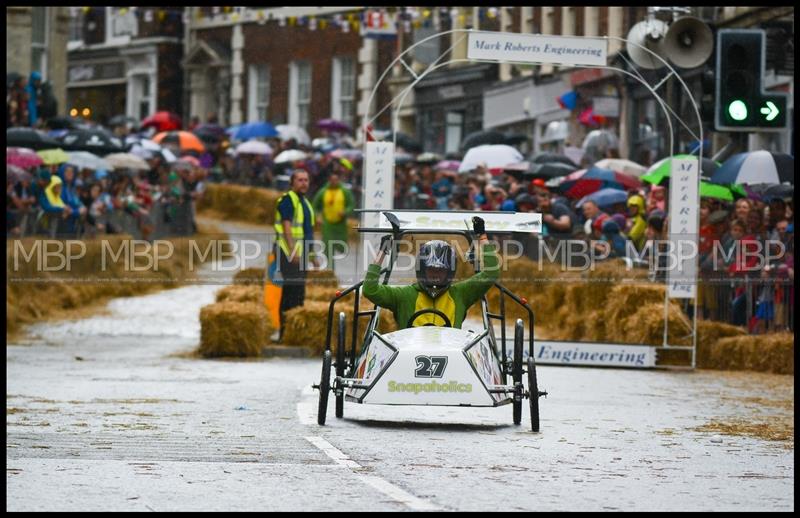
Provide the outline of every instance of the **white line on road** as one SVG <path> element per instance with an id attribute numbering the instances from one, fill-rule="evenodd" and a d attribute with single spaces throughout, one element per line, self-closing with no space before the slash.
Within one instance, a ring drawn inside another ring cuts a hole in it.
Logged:
<path id="1" fill-rule="evenodd" d="M 439 506 L 416 497 L 385 480 L 373 475 L 367 475 L 360 473 L 354 473 L 361 481 L 371 486 L 385 495 L 415 511 L 429 511 L 442 510 Z M 321 437 L 313 436 L 309 436 L 304 438 L 321 450 L 338 464 L 346 466 L 352 470 L 363 468 L 359 464 L 351 460 L 342 452 Z"/>

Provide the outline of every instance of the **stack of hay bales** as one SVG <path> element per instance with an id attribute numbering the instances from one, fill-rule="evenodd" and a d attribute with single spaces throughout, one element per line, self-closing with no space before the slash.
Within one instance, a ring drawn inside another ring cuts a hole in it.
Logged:
<path id="1" fill-rule="evenodd" d="M 313 301 L 307 300 L 302 307 L 293 308 L 285 313 L 285 319 L 283 341 L 288 345 L 311 347 L 315 352 L 321 354 L 325 347 L 329 308 L 330 304 L 326 301 Z M 353 302 L 346 297 L 341 304 L 335 304 L 332 326 L 331 348 L 335 351 L 338 337 L 338 314 L 343 311 L 346 315 L 346 335 L 345 342 L 348 352 L 351 345 L 353 316 Z M 397 330 L 397 326 L 391 313 L 384 309 L 381 313 L 377 329 L 382 334 Z M 368 321 L 368 317 L 362 317 L 359 323 L 359 335 L 356 340 L 361 340 Z M 360 310 L 372 309 L 372 305 L 367 301 L 363 301 Z M 361 343 L 357 343 L 357 353 L 360 348 Z"/>
<path id="2" fill-rule="evenodd" d="M 696 365 L 700 368 L 714 368 L 713 362 L 711 362 L 710 357 L 711 351 L 719 340 L 723 338 L 743 336 L 748 334 L 743 328 L 719 322 L 706 320 L 697 320 L 697 327 L 696 354 Z"/>
<path id="3" fill-rule="evenodd" d="M 236 273 L 233 279 L 234 284 L 254 284 L 260 286 L 264 284 L 266 272 L 265 268 L 261 268 L 251 267 L 252 268 L 247 268 Z"/>
<path id="4" fill-rule="evenodd" d="M 263 346 L 267 344 L 270 331 L 269 320 L 263 304 L 248 302 L 238 302 L 230 300 L 226 300 L 202 307 L 200 315 L 201 329 L 201 342 L 198 352 L 204 357 L 256 357 L 260 355 Z"/>
<path id="5" fill-rule="evenodd" d="M 237 285 L 227 286 L 223 288 L 216 293 L 216 303 L 228 301 L 237 302 L 254 303 L 263 305 L 263 289 L 259 286 L 252 283 L 247 285 Z"/>
<path id="6" fill-rule="evenodd" d="M 281 192 L 269 189 L 229 184 L 216 184 L 212 183 L 207 185 L 207 190 L 197 206 L 200 211 L 209 210 L 225 218 L 263 225 L 272 225 L 274 221 L 274 216 L 277 199 L 281 196 Z"/>
<path id="7" fill-rule="evenodd" d="M 794 336 L 791 332 L 760 335 L 747 335 L 722 338 L 713 343 L 708 349 L 707 354 L 704 354 L 702 363 L 698 360 L 698 367 L 726 370 L 748 370 L 770 372 L 780 374 L 794 374 Z"/>

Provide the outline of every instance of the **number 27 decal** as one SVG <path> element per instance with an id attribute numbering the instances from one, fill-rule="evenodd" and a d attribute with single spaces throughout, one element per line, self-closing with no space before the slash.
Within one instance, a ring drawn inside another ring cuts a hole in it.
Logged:
<path id="1" fill-rule="evenodd" d="M 422 378 L 442 378 L 444 374 L 448 359 L 446 356 L 418 356 L 415 358 L 416 364 L 415 377 Z"/>

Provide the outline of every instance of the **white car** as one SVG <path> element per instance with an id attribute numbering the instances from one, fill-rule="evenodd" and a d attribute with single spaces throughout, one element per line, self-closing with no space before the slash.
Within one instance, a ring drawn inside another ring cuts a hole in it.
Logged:
<path id="1" fill-rule="evenodd" d="M 512 357 L 508 357 L 505 345 L 505 303 L 501 304 L 499 313 L 490 313 L 485 295 L 481 302 L 483 329 L 478 331 L 450 327 L 448 318 L 438 310 L 424 309 L 412 315 L 406 328 L 383 334 L 376 330 L 381 308 L 376 306 L 371 310 L 357 311 L 362 282 L 338 293 L 330 303 L 327 333 L 320 384 L 312 386 L 320 391 L 318 415 L 318 424 L 325 425 L 329 393 L 333 392 L 336 398 L 336 416 L 341 419 L 345 401 L 367 404 L 494 407 L 509 404 L 513 406 L 513 423 L 521 424 L 523 398 L 529 400 L 532 431 L 539 432 L 539 411 L 538 398 L 547 393 L 539 391 L 533 352 L 534 315 L 526 301 L 516 296 L 498 282 L 493 287 L 501 291 L 503 300 L 507 297 L 527 310 L 528 316 L 527 336 L 525 323 L 519 318 L 515 324 Z M 391 211 L 385 221 L 392 221 L 391 230 L 394 240 L 412 234 L 436 234 L 461 235 L 471 242 L 472 236 L 470 231 L 452 227 L 460 215 L 472 216 L 476 213 L 435 212 Z M 522 214 L 481 212 L 488 233 L 519 231 L 529 232 L 540 227 L 540 214 Z M 335 302 L 356 291 L 354 314 L 356 319 L 349 352 L 345 343 L 347 321 L 343 312 L 338 315 L 338 339 L 335 363 L 331 346 Z M 411 327 L 412 322 L 425 313 L 434 313 L 445 320 L 446 327 L 425 326 Z M 382 270 L 383 282 L 388 282 L 396 256 L 394 243 L 388 268 Z M 360 316 L 371 316 L 366 331 L 360 335 L 357 323 Z M 492 321 L 499 321 L 501 332 L 499 349 Z M 356 339 L 359 335 L 364 337 L 360 355 L 356 358 Z M 388 232 L 386 227 L 358 229 L 363 232 Z M 526 340 L 529 352 L 526 362 L 522 360 Z M 527 389 L 523 381 L 523 374 L 527 374 Z"/>

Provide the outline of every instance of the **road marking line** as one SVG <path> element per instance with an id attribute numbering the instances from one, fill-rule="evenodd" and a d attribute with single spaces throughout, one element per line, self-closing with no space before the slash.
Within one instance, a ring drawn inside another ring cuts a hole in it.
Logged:
<path id="1" fill-rule="evenodd" d="M 404 490 L 377 476 L 354 472 L 357 478 L 374 488 L 395 501 L 405 505 L 413 510 L 422 511 L 442 510 L 439 506 L 421 499 L 412 495 Z M 350 460 L 346 455 L 323 438 L 316 436 L 309 436 L 304 438 L 321 450 L 339 465 L 346 466 L 351 469 L 363 469 L 360 465 L 354 461 Z"/>

